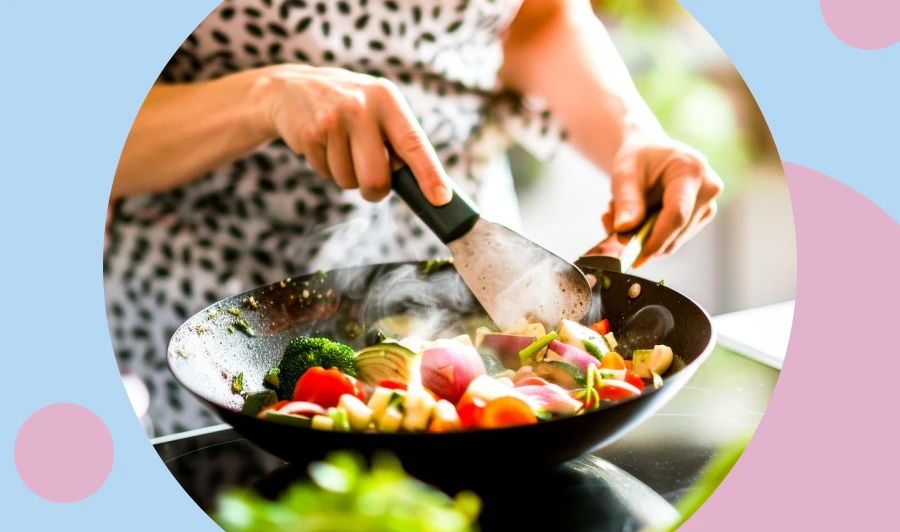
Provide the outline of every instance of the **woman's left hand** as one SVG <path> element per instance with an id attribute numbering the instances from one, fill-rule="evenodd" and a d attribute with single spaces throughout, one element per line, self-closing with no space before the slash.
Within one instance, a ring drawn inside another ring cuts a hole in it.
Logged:
<path id="1" fill-rule="evenodd" d="M 645 241 L 641 255 L 633 266 L 638 267 L 650 259 L 670 255 L 696 234 L 715 217 L 717 209 L 716 200 L 723 190 L 723 181 L 710 166 L 705 156 L 693 148 L 663 135 L 634 136 L 626 140 L 616 155 L 611 173 L 612 199 L 608 212 L 603 215 L 604 226 L 609 233 L 623 233 L 638 229 L 645 218 L 648 209 L 661 204 L 660 213 L 652 231 Z"/>

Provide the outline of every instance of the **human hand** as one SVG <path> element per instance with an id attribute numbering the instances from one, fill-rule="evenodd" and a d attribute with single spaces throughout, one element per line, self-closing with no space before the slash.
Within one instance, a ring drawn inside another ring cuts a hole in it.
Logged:
<path id="1" fill-rule="evenodd" d="M 611 174 L 613 198 L 602 220 L 608 233 L 626 233 L 638 229 L 645 217 L 648 209 L 661 204 L 659 216 L 645 242 L 641 254 L 633 266 L 638 267 L 650 259 L 671 255 L 713 219 L 717 211 L 716 200 L 723 190 L 723 181 L 710 166 L 705 156 L 689 146 L 662 135 L 627 138 L 616 156 Z"/>
<path id="2" fill-rule="evenodd" d="M 322 176 L 333 180 L 343 189 L 360 189 L 362 197 L 373 202 L 381 201 L 391 192 L 391 172 L 399 165 L 392 153 L 409 166 L 428 200 L 436 206 L 444 205 L 452 199 L 449 181 L 434 150 L 403 97 L 391 81 L 341 69 L 293 65 L 277 65 L 261 69 L 255 89 L 258 96 L 257 123 L 272 137 L 280 137 L 295 153 L 303 155 L 312 169 Z"/>

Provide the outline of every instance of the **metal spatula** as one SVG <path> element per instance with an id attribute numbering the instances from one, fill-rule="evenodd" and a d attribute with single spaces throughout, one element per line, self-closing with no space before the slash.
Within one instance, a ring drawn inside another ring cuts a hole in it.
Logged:
<path id="1" fill-rule="evenodd" d="M 490 317 L 501 330 L 506 330 L 522 318 L 541 323 L 549 330 L 557 330 L 563 318 L 579 322 L 589 312 L 592 300 L 590 283 L 580 269 L 507 227 L 484 219 L 470 199 L 453 186 L 453 199 L 445 206 L 435 207 L 426 199 L 410 169 L 404 166 L 394 171 L 392 182 L 393 189 L 451 251 L 455 268 Z"/>

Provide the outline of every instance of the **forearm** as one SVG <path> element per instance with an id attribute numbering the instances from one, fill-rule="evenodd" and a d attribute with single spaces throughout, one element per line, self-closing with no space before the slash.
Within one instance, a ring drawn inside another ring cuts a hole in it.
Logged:
<path id="1" fill-rule="evenodd" d="M 211 81 L 186 84 L 157 84 L 151 90 L 139 111 L 125 144 L 117 169 L 111 195 L 113 199 L 129 195 L 158 192 L 173 189 L 199 177 L 223 165 L 245 156 L 261 145 L 271 140 L 269 131 L 258 125 L 257 77 L 254 71 L 247 71 Z"/>
<path id="2" fill-rule="evenodd" d="M 607 172 L 624 139 L 631 134 L 661 132 L 660 125 L 634 86 L 629 73 L 602 24 L 593 13 L 589 2 L 573 0 L 525 0 L 520 12 L 511 26 L 504 44 L 505 55 L 501 78 L 506 86 L 521 93 L 542 98 L 567 130 L 571 143 L 588 158 Z"/>

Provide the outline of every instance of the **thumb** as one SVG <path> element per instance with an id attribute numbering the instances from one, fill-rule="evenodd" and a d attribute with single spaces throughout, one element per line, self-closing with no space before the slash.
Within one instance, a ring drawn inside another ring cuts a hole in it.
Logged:
<path id="1" fill-rule="evenodd" d="M 637 172 L 617 172 L 612 177 L 613 229 L 617 232 L 628 232 L 634 230 L 644 218 L 646 209 L 644 184 Z"/>

